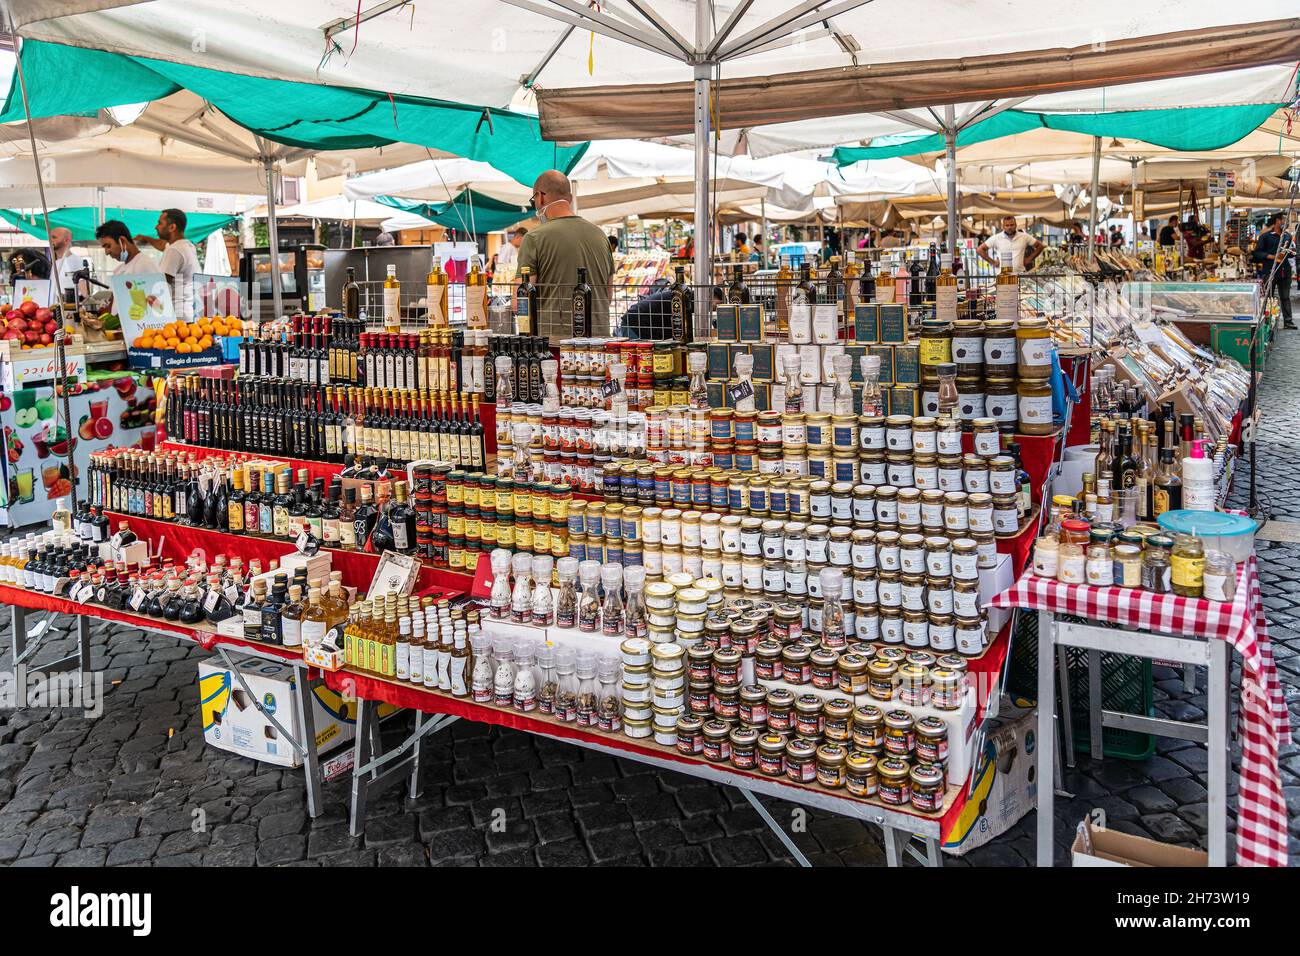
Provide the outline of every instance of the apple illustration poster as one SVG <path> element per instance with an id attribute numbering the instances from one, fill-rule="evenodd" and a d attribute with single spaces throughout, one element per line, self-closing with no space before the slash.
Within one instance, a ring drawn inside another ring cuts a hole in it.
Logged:
<path id="1" fill-rule="evenodd" d="M 61 419 L 61 412 L 51 385 L 30 386 L 0 397 L 0 421 L 3 427 L 9 524 L 17 526 L 49 520 L 56 498 L 72 496 L 72 483 L 66 457 L 70 449 L 81 480 L 76 490 L 83 501 L 90 493 L 83 479 L 90 455 L 112 446 L 153 446 L 156 396 L 143 377 L 133 373 L 117 373 L 74 384 L 68 400 L 74 426 L 70 437 Z"/>
<path id="2" fill-rule="evenodd" d="M 19 279 L 14 282 L 14 302 L 19 303 L 29 299 L 41 307 L 51 306 L 52 284 L 49 279 Z"/>
<path id="3" fill-rule="evenodd" d="M 170 285 L 163 274 L 141 274 L 111 275 L 110 282 L 114 297 L 114 313 L 119 319 L 128 349 L 128 361 L 133 368 L 162 370 L 216 364 L 222 361 L 221 345 L 216 341 L 214 326 L 197 317 L 193 322 L 178 321 L 174 310 Z"/>

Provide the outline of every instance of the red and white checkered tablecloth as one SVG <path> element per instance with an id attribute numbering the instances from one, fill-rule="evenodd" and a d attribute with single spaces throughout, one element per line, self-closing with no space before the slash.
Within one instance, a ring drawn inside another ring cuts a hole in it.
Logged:
<path id="1" fill-rule="evenodd" d="M 1285 866 L 1287 859 L 1287 818 L 1278 763 L 1279 744 L 1291 734 L 1289 716 L 1273 658 L 1260 591 L 1256 559 L 1252 557 L 1239 566 L 1235 599 L 1229 603 L 1147 592 L 1141 589 L 1067 584 L 1036 576 L 1030 571 L 991 601 L 992 606 L 1054 612 L 1139 629 L 1225 640 L 1241 655 L 1243 666 L 1240 701 L 1239 730 L 1242 744 L 1237 835 L 1237 861 L 1238 865 Z"/>

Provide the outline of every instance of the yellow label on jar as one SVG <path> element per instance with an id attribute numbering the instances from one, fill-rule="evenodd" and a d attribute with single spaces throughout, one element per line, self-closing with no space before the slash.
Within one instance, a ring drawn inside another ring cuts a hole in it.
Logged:
<path id="1" fill-rule="evenodd" d="M 660 375 L 671 375 L 673 371 L 674 362 L 672 353 L 666 352 L 659 352 L 654 354 L 653 359 L 653 373 Z"/>
<path id="2" fill-rule="evenodd" d="M 1196 558 L 1178 556 L 1174 554 L 1171 558 L 1171 564 L 1172 582 L 1174 586 L 1190 589 L 1200 590 L 1203 585 L 1204 559 L 1200 557 Z"/>
<path id="3" fill-rule="evenodd" d="M 937 365 L 951 362 L 951 338 L 927 338 L 923 336 L 919 342 L 919 362 L 923 365 Z"/>

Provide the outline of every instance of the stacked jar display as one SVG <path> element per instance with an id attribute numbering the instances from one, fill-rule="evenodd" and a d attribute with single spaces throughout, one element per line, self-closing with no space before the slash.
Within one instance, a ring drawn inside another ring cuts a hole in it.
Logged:
<path id="1" fill-rule="evenodd" d="M 420 555 L 452 570 L 473 574 L 479 555 L 499 548 L 520 554 L 549 555 L 557 559 L 569 555 L 568 517 L 574 493 L 568 485 L 543 482 L 518 482 L 511 478 L 469 473 L 438 466 L 429 469 L 425 492 L 417 475 L 417 536 L 429 548 Z"/>

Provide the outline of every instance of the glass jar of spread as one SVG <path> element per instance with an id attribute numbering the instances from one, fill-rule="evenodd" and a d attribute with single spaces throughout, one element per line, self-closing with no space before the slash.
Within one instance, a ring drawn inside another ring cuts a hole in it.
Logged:
<path id="1" fill-rule="evenodd" d="M 982 375 L 984 366 L 983 341 L 983 323 L 978 320 L 957 320 L 953 326 L 952 351 L 952 362 L 956 363 L 958 375 Z"/>
<path id="2" fill-rule="evenodd" d="M 1020 320 L 1016 329 L 1017 351 L 1017 373 L 1020 380 L 1045 380 L 1050 376 L 1052 367 L 1053 346 L 1051 333 L 1044 318 L 1028 317 Z"/>
<path id="3" fill-rule="evenodd" d="M 767 689 L 759 685 L 744 685 L 740 690 L 739 705 L 739 719 L 743 725 L 758 727 L 766 727 L 768 718 L 767 711 Z"/>
<path id="4" fill-rule="evenodd" d="M 739 717 L 739 687 L 734 686 L 730 687 L 720 686 L 715 684 L 711 696 L 711 706 L 714 714 L 717 718 L 733 722 L 738 721 Z"/>
<path id="5" fill-rule="evenodd" d="M 852 728 L 853 702 L 846 698 L 834 698 L 823 703 L 823 732 L 827 740 L 843 744 L 847 744 L 852 738 Z"/>
<path id="6" fill-rule="evenodd" d="M 897 663 L 877 657 L 868 664 L 868 695 L 877 700 L 887 702 L 893 700 L 898 678 L 898 667 Z M 883 615 L 882 611 L 882 636 L 884 628 Z"/>
<path id="7" fill-rule="evenodd" d="M 922 324 L 919 342 L 919 363 L 922 367 L 935 366 L 952 362 L 953 328 L 951 322 L 935 319 L 927 319 Z"/>
<path id="8" fill-rule="evenodd" d="M 676 720 L 676 747 L 679 752 L 689 756 L 703 754 L 703 721 L 699 716 L 683 715 Z"/>
<path id="9" fill-rule="evenodd" d="M 702 754 L 707 761 L 717 763 L 729 761 L 731 753 L 730 748 L 730 740 L 731 726 L 721 720 L 711 720 L 704 723 L 702 727 L 703 741 Z"/>
<path id="10" fill-rule="evenodd" d="M 1017 344 L 1015 324 L 1008 320 L 989 320 L 984 323 L 984 334 L 983 347 L 985 370 L 986 375 L 1004 374 L 1013 376 L 1017 375 Z"/>
<path id="11" fill-rule="evenodd" d="M 924 716 L 915 721 L 915 742 L 914 755 L 917 762 L 928 764 L 946 764 L 948 757 L 948 731 L 946 721 L 934 716 Z"/>
<path id="12" fill-rule="evenodd" d="M 1201 540 L 1193 535 L 1181 534 L 1175 536 L 1172 550 L 1170 554 L 1171 574 L 1171 588 L 1174 594 L 1186 597 L 1201 598 L 1204 588 L 1205 551 Z"/>
<path id="13" fill-rule="evenodd" d="M 1113 571 L 1112 569 L 1113 585 L 1129 588 L 1141 587 L 1142 563 L 1142 551 L 1139 546 L 1130 544 L 1116 544 L 1112 550 Z M 1055 576 L 1038 572 L 1038 547 L 1045 539 L 1040 539 L 1035 546 L 1035 573 L 1048 577 Z"/>
<path id="14" fill-rule="evenodd" d="M 847 755 L 845 770 L 845 788 L 850 795 L 863 798 L 875 796 L 878 790 L 878 780 L 876 770 L 877 759 L 872 754 L 854 750 Z"/>
<path id="15" fill-rule="evenodd" d="M 801 738 L 796 738 L 787 742 L 785 750 L 785 772 L 787 779 L 797 783 L 813 783 L 816 779 L 816 748 L 814 744 Z"/>
<path id="16" fill-rule="evenodd" d="M 902 610 L 897 607 L 890 608 L 883 606 L 883 601 L 879 610 L 880 632 L 880 640 L 887 644 L 902 644 L 904 638 L 903 629 Z"/>
<path id="17" fill-rule="evenodd" d="M 783 675 L 782 656 L 782 647 L 778 640 L 766 640 L 758 643 L 755 649 L 754 662 L 754 674 L 756 679 L 763 680 L 781 680 Z"/>
<path id="18" fill-rule="evenodd" d="M 783 647 L 782 654 L 783 679 L 788 683 L 799 685 L 811 683 L 811 650 L 807 645 L 800 643 L 792 643 Z"/>
<path id="19" fill-rule="evenodd" d="M 929 672 L 926 667 L 908 662 L 905 662 L 898 667 L 898 678 L 899 698 L 900 702 L 909 706 L 921 706 L 925 704 L 928 693 Z"/>
<path id="20" fill-rule="evenodd" d="M 844 788 L 847 753 L 844 747 L 836 743 L 828 742 L 817 748 L 816 755 L 816 780 L 820 786 L 830 789 L 839 789 Z"/>
<path id="21" fill-rule="evenodd" d="M 703 682 L 693 682 L 688 684 L 687 707 L 692 715 L 704 717 L 711 716 L 713 712 L 712 699 L 713 686 L 711 681 Z"/>
<path id="22" fill-rule="evenodd" d="M 752 727 L 740 726 L 730 731 L 729 738 L 731 763 L 736 769 L 745 770 L 752 770 L 757 768 L 757 745 L 760 735 L 760 731 Z"/>
<path id="23" fill-rule="evenodd" d="M 814 688 L 826 690 L 833 689 L 837 686 L 837 665 L 840 656 L 837 651 L 825 648 L 818 648 L 813 650 L 810 656 L 811 683 Z"/>
<path id="24" fill-rule="evenodd" d="M 823 718 L 821 698 L 814 694 L 802 694 L 796 699 L 794 711 L 795 731 L 798 736 L 809 738 L 820 737 L 823 732 Z"/>
<path id="25" fill-rule="evenodd" d="M 773 688 L 768 691 L 767 704 L 768 726 L 771 731 L 783 733 L 788 733 L 792 731 L 794 726 L 794 719 L 793 714 L 795 699 L 793 692 L 784 688 Z"/>
<path id="26" fill-rule="evenodd" d="M 1020 380 L 1018 387 L 1018 430 L 1021 434 L 1038 436 L 1051 434 L 1054 429 L 1052 402 L 1052 388 L 1049 379 L 1040 379 Z"/>
<path id="27" fill-rule="evenodd" d="M 910 802 L 910 765 L 905 759 L 889 756 L 877 760 L 878 797 L 882 803 L 892 806 L 907 806 Z"/>
<path id="28" fill-rule="evenodd" d="M 867 673 L 868 659 L 859 654 L 850 652 L 841 655 L 838 661 L 837 673 L 838 689 L 843 693 L 855 696 L 868 692 L 868 677 Z"/>
<path id="29" fill-rule="evenodd" d="M 857 707 L 853 712 L 852 742 L 855 749 L 871 753 L 879 753 L 884 747 L 884 716 L 880 708 L 866 704 Z"/>
<path id="30" fill-rule="evenodd" d="M 942 667 L 936 667 L 930 671 L 931 687 L 930 705 L 936 709 L 948 711 L 960 709 L 963 692 L 963 676 L 958 671 Z"/>
<path id="31" fill-rule="evenodd" d="M 897 505 L 898 519 L 900 526 L 919 526 L 921 522 L 920 489 L 913 487 L 903 487 L 898 490 Z"/>
<path id="32" fill-rule="evenodd" d="M 910 803 L 913 808 L 926 813 L 937 813 L 942 809 L 944 801 L 944 772 L 933 765 L 919 765 L 911 768 L 910 775 Z"/>
<path id="33" fill-rule="evenodd" d="M 785 771 L 784 758 L 787 740 L 784 735 L 776 733 L 767 733 L 758 738 L 758 771 L 765 776 L 776 777 L 783 776 Z"/>
<path id="34" fill-rule="evenodd" d="M 994 496 L 992 500 L 993 512 L 994 533 L 998 535 L 1014 535 L 1018 533 L 1020 526 L 1020 517 L 1015 494 L 1014 495 Z"/>
<path id="35" fill-rule="evenodd" d="M 915 455 L 935 455 L 937 451 L 937 420 L 932 417 L 916 417 L 912 423 L 912 429 L 913 451 Z"/>
<path id="36" fill-rule="evenodd" d="M 915 746 L 914 725 L 914 718 L 909 712 L 898 709 L 887 712 L 885 716 L 884 749 L 889 753 L 896 756 L 907 757 L 911 754 Z"/>
<path id="37" fill-rule="evenodd" d="M 985 378 L 985 408 L 987 416 L 995 421 L 1000 433 L 1014 433 L 1018 422 L 1018 390 L 1016 378 L 1012 377 L 990 375 Z"/>

